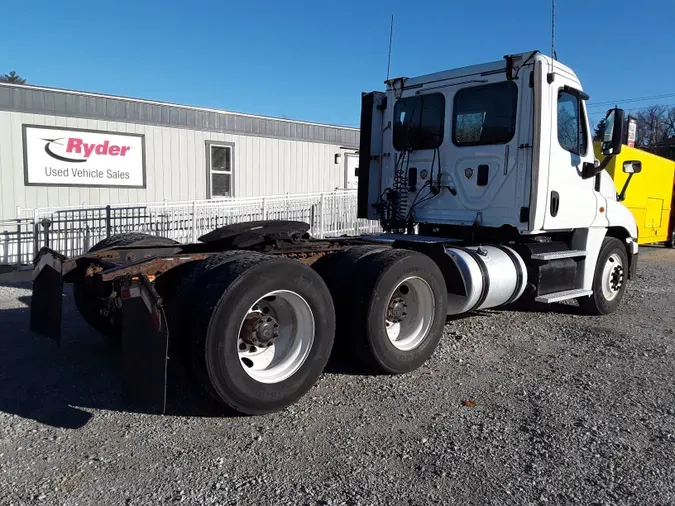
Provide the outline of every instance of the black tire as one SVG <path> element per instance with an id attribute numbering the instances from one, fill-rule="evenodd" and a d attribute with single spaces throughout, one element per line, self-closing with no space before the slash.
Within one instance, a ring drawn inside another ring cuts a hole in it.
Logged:
<path id="1" fill-rule="evenodd" d="M 439 268 L 431 258 L 419 252 L 397 249 L 390 249 L 365 256 L 355 264 L 353 276 L 354 282 L 351 286 L 351 294 L 344 314 L 349 316 L 346 327 L 351 349 L 360 360 L 368 367 L 387 374 L 398 374 L 411 371 L 419 367 L 431 357 L 442 335 L 446 320 L 447 306 L 447 290 L 443 276 Z M 433 294 L 433 313 L 428 330 L 423 339 L 417 346 L 404 352 L 393 345 L 387 334 L 384 321 L 390 295 L 405 277 L 417 276 L 427 283 Z"/>
<path id="2" fill-rule="evenodd" d="M 217 228 L 204 235 L 200 236 L 198 240 L 205 243 L 218 244 L 229 244 L 240 247 L 245 247 L 249 243 L 254 243 L 262 240 L 268 236 L 274 238 L 282 238 L 301 237 L 309 231 L 310 225 L 304 222 L 287 220 L 262 220 L 256 221 L 236 223 Z"/>
<path id="3" fill-rule="evenodd" d="M 669 240 L 668 240 L 664 243 L 665 247 L 670 248 L 675 248 L 675 227 L 673 227 L 669 232 Z M 670 221 L 675 220 L 675 216 L 671 216 Z"/>
<path id="4" fill-rule="evenodd" d="M 246 252 L 224 258 L 221 263 L 211 267 L 203 266 L 194 281 L 199 290 L 195 292 L 189 311 L 190 345 L 192 349 L 192 366 L 203 387 L 224 405 L 242 414 L 264 414 L 284 409 L 306 394 L 320 377 L 330 356 L 335 332 L 335 312 L 329 290 L 319 275 L 307 266 L 293 260 Z M 314 341 L 307 357 L 298 370 L 289 377 L 276 383 L 264 383 L 256 380 L 246 372 L 237 352 L 237 345 L 241 323 L 250 308 L 267 293 L 281 289 L 295 292 L 307 302 L 313 314 L 315 329 Z"/>
<path id="5" fill-rule="evenodd" d="M 593 294 L 589 296 L 579 298 L 578 302 L 582 311 L 590 315 L 604 315 L 609 314 L 615 311 L 619 305 L 625 292 L 628 270 L 628 258 L 626 250 L 623 244 L 618 238 L 608 237 L 604 239 L 598 258 L 594 274 L 593 285 Z M 609 300 L 604 296 L 602 285 L 603 281 L 602 277 L 605 266 L 613 255 L 617 255 L 622 263 L 621 272 L 616 275 L 621 277 L 621 285 L 615 297 Z"/>
<path id="6" fill-rule="evenodd" d="M 155 246 L 166 246 L 178 244 L 178 242 L 172 239 L 145 233 L 125 233 L 113 235 L 101 241 L 90 248 L 89 252 L 99 251 L 111 247 L 128 246 L 132 245 L 137 246 L 146 246 L 150 247 Z"/>
<path id="7" fill-rule="evenodd" d="M 354 246 L 346 250 L 327 255 L 319 259 L 312 264 L 312 268 L 319 274 L 326 283 L 332 294 L 337 295 L 342 295 L 344 287 L 351 283 L 350 275 L 354 264 L 359 260 L 365 256 L 388 248 L 386 246 L 372 245 L 361 245 Z"/>
<path id="8" fill-rule="evenodd" d="M 191 378 L 210 393 L 209 380 L 203 369 L 200 365 L 203 361 L 203 350 L 198 349 L 204 346 L 200 337 L 193 331 L 191 318 L 192 308 L 202 297 L 203 286 L 199 285 L 205 278 L 208 272 L 227 263 L 236 259 L 242 259 L 244 255 L 250 259 L 262 257 L 262 254 L 245 251 L 226 251 L 211 255 L 204 260 L 194 261 L 184 267 L 178 278 L 178 283 L 172 296 L 167 300 L 167 317 L 170 321 L 172 354 L 178 355 L 181 364 Z M 161 276 L 155 283 L 161 281 Z M 165 296 L 160 291 L 160 295 Z"/>
<path id="9" fill-rule="evenodd" d="M 91 292 L 82 282 L 74 282 L 73 287 L 73 294 L 74 302 L 83 319 L 93 328 L 108 338 L 117 343 L 121 342 L 121 321 L 107 317 L 101 316 L 102 300 L 96 294 Z M 172 239 L 141 233 L 129 233 L 110 236 L 91 247 L 89 252 L 99 251 L 110 247 L 135 245 L 154 246 L 159 246 L 179 244 Z"/>
<path id="10" fill-rule="evenodd" d="M 672 202 L 671 209 L 671 213 L 669 217 L 668 240 L 664 243 L 665 247 L 671 248 L 675 248 L 675 197 Z M 675 186 L 674 191 L 675 193 Z"/>
<path id="11" fill-rule="evenodd" d="M 312 264 L 312 268 L 320 275 L 326 284 L 331 294 L 335 308 L 337 323 L 335 341 L 333 348 L 335 356 L 345 357 L 348 353 L 349 347 L 346 339 L 350 317 L 348 304 L 352 296 L 352 287 L 359 281 L 354 278 L 354 267 L 358 261 L 366 256 L 389 248 L 379 245 L 362 245 L 352 247 L 347 250 L 326 255 Z"/>

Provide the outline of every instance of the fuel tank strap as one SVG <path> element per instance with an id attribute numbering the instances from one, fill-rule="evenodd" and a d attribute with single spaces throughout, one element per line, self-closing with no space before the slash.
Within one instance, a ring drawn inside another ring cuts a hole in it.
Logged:
<path id="1" fill-rule="evenodd" d="M 475 251 L 465 247 L 453 245 L 452 248 L 462 251 L 469 255 L 477 264 L 481 273 L 482 285 L 481 293 L 475 305 L 467 310 L 470 311 L 477 310 L 485 301 L 489 293 L 490 285 L 488 270 L 486 265 L 482 258 Z"/>
<path id="2" fill-rule="evenodd" d="M 513 263 L 516 273 L 516 282 L 512 296 L 502 305 L 508 305 L 514 302 L 518 296 L 521 286 L 523 282 L 523 273 L 521 269 L 521 265 L 515 253 L 509 248 L 502 245 L 495 244 L 493 246 L 502 251 L 508 256 Z"/>

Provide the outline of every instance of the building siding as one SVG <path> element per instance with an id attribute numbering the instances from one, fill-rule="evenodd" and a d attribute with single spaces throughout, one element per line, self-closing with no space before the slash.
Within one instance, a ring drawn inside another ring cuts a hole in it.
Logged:
<path id="1" fill-rule="evenodd" d="M 28 112 L 0 111 L 0 220 L 15 218 L 17 208 L 30 209 L 38 207 L 73 206 L 84 204 L 109 204 L 203 199 L 207 198 L 206 142 L 222 142 L 234 144 L 233 197 L 247 197 L 282 194 L 331 191 L 344 185 L 344 156 L 340 156 L 340 163 L 335 164 L 335 155 L 354 151 L 355 142 L 350 150 L 344 149 L 346 143 L 324 143 L 306 138 L 319 136 L 320 127 L 313 126 L 292 140 L 302 129 L 299 124 L 285 131 L 285 138 L 281 138 L 154 124 Z M 143 134 L 145 138 L 146 189 L 24 186 L 22 124 L 78 128 L 123 133 Z M 71 96 L 54 94 L 18 94 L 11 99 L 17 108 L 45 110 L 44 107 L 85 109 L 114 117 L 129 113 L 121 110 L 122 104 L 78 99 L 72 104 L 67 103 Z M 182 120 L 180 109 L 172 119 L 169 108 L 161 109 L 162 121 L 190 123 L 191 111 L 186 110 Z M 230 117 L 222 121 L 239 121 L 243 131 L 266 126 L 249 118 Z M 134 103 L 132 109 L 146 116 L 159 114 L 158 109 L 145 109 Z M 264 132 L 278 131 L 270 125 Z M 323 132 L 321 136 L 338 135 Z"/>
<path id="2" fill-rule="evenodd" d="M 45 115 L 114 121 L 138 124 L 183 128 L 195 130 L 228 133 L 332 144 L 357 148 L 359 141 L 359 133 L 357 129 L 307 123 L 277 118 L 270 118 L 170 104 L 165 104 L 143 100 L 120 97 L 112 97 L 68 90 L 59 90 L 37 87 L 0 84 L 0 110 Z"/>

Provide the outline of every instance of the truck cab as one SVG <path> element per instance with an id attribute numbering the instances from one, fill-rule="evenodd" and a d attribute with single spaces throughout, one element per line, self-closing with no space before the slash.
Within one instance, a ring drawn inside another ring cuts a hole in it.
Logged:
<path id="1" fill-rule="evenodd" d="M 603 151 L 606 160 L 600 163 L 594 151 L 586 106 L 589 97 L 573 70 L 538 51 L 509 55 L 497 61 L 410 78 L 404 77 L 386 81 L 386 91 L 363 94 L 362 101 L 359 198 L 359 217 L 379 220 L 386 231 L 405 234 L 417 229 L 422 236 L 439 236 L 477 241 L 511 242 L 522 250 L 522 244 L 563 243 L 565 250 L 580 254 L 567 295 L 592 292 L 597 259 L 604 241 L 610 236 L 619 240 L 626 250 L 629 270 L 637 256 L 637 227 L 633 215 L 619 202 L 612 178 L 603 170 L 607 161 L 620 152 L 624 114 L 619 108 L 608 111 Z M 623 164 L 627 173 L 640 170 L 640 164 L 629 161 Z M 538 297 L 547 291 L 535 287 Z"/>

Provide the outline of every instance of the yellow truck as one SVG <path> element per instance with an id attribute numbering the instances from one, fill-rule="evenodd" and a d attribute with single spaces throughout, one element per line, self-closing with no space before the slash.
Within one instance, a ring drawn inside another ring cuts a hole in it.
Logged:
<path id="1" fill-rule="evenodd" d="M 638 226 L 638 244 L 645 244 L 665 243 L 667 247 L 673 247 L 675 216 L 674 188 L 675 184 L 675 161 L 652 154 L 645 151 L 624 145 L 619 155 L 613 158 L 606 169 L 616 184 L 617 191 L 621 192 L 629 175 L 622 171 L 623 162 L 629 160 L 639 160 L 642 164 L 642 172 L 634 174 L 626 191 L 623 204 L 628 207 L 634 216 Z M 597 142 L 596 152 L 601 153 Z"/>

